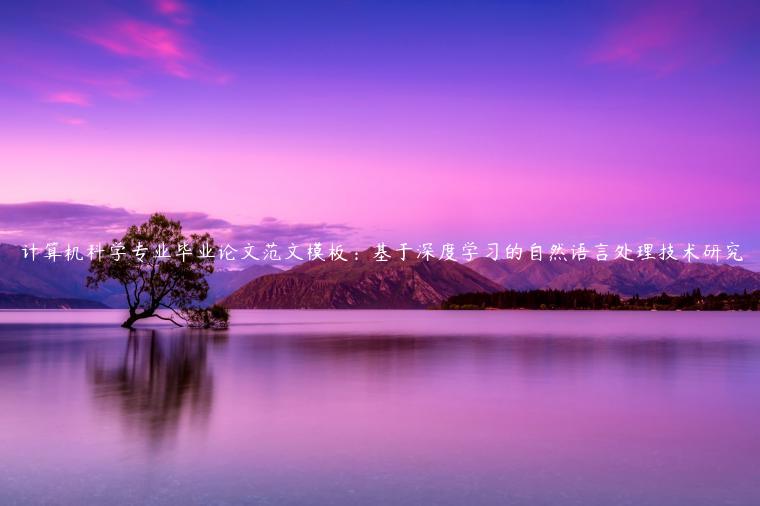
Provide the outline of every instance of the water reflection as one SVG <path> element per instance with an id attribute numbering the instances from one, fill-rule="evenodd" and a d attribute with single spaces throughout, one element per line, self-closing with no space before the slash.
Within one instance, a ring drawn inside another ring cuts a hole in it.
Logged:
<path id="1" fill-rule="evenodd" d="M 108 411 L 118 411 L 126 423 L 128 429 L 133 429 L 153 444 L 157 444 L 176 432 L 178 427 L 184 421 L 201 426 L 205 425 L 211 412 L 214 392 L 213 375 L 207 359 L 209 342 L 224 344 L 227 336 L 200 331 L 189 331 L 162 336 L 157 330 L 134 330 L 129 333 L 123 355 L 116 365 L 108 365 L 105 357 L 96 355 L 89 365 L 91 382 L 97 404 Z"/>
<path id="2" fill-rule="evenodd" d="M 127 333 L 116 325 L 39 323 L 0 325 L 0 504 L 335 504 L 438 504 L 674 505 L 760 504 L 757 477 L 760 470 L 760 326 L 756 317 L 742 314 L 501 313 L 387 312 L 287 312 L 241 313 L 226 333 L 163 329 Z"/>
<path id="3" fill-rule="evenodd" d="M 253 374 L 273 375 L 273 371 L 290 371 L 294 366 L 297 374 L 314 378 L 320 371 L 328 371 L 331 376 L 342 369 L 354 375 L 373 374 L 383 370 L 389 376 L 428 375 L 437 371 L 445 375 L 455 375 L 464 370 L 479 374 L 489 373 L 549 378 L 578 372 L 586 376 L 608 373 L 611 368 L 630 379 L 643 376 L 653 381 L 670 381 L 682 373 L 689 374 L 709 368 L 711 374 L 721 370 L 734 373 L 753 372 L 760 359 L 760 347 L 757 342 L 735 339 L 714 340 L 700 339 L 687 340 L 661 337 L 643 339 L 614 337 L 603 339 L 580 336 L 568 337 L 544 336 L 451 336 L 359 335 L 334 333 L 305 336 L 296 334 L 262 335 L 238 344 L 247 356 L 238 358 L 251 365 Z"/>

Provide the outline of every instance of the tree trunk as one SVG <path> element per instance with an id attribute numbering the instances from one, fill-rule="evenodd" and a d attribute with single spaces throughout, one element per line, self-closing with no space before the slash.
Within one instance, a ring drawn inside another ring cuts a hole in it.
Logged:
<path id="1" fill-rule="evenodd" d="M 127 320 L 124 321 L 121 326 L 128 329 L 132 329 L 135 322 L 141 319 L 146 318 L 153 316 L 153 311 L 144 311 L 138 314 L 134 310 L 130 310 L 130 315 Z"/>

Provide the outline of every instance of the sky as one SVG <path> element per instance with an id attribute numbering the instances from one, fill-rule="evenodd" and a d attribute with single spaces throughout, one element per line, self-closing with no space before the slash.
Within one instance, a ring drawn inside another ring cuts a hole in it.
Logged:
<path id="1" fill-rule="evenodd" d="M 43 241 L 56 234 L 76 236 L 107 231 L 155 211 L 170 212 L 204 226 L 211 222 L 234 238 L 271 234 L 286 240 L 343 240 L 348 247 L 364 248 L 377 242 L 560 242 L 564 244 L 606 242 L 738 243 L 749 258 L 760 259 L 760 228 L 757 208 L 760 182 L 760 5 L 756 2 L 521 2 L 467 1 L 206 2 L 181 0 L 137 0 L 128 2 L 30 1 L 0 3 L 0 242 Z"/>

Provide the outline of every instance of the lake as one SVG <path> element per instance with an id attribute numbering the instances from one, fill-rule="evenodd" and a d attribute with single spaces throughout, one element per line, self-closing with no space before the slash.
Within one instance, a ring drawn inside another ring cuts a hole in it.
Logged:
<path id="1" fill-rule="evenodd" d="M 211 504 L 312 505 L 760 505 L 760 314 L 754 313 L 483 311 L 234 311 L 229 331 L 197 331 L 158 325 L 131 332 L 118 327 L 121 311 L 0 311 L 0 504 L 207 505 Z"/>

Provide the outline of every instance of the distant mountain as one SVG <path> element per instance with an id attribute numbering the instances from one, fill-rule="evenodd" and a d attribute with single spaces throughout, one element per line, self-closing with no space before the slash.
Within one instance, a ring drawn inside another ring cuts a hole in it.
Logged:
<path id="1" fill-rule="evenodd" d="M 671 260 L 663 261 L 659 259 L 627 261 L 620 259 L 613 261 L 598 261 L 591 259 L 580 261 L 570 259 L 549 261 L 545 258 L 541 261 L 534 261 L 527 257 L 517 260 L 494 260 L 481 257 L 465 265 L 507 289 L 520 290 L 551 289 L 569 290 L 583 288 L 589 288 L 601 292 L 610 292 L 625 296 L 639 295 L 643 297 L 665 293 L 677 295 L 699 288 L 703 294 L 736 293 L 760 289 L 760 274 L 740 267 L 720 264 L 692 263 Z"/>
<path id="2" fill-rule="evenodd" d="M 457 262 L 436 260 L 424 261 L 411 254 L 406 261 L 401 261 L 398 252 L 389 251 L 393 259 L 387 262 L 379 262 L 374 259 L 374 248 L 357 253 L 346 253 L 347 262 L 327 260 L 314 260 L 295 267 L 288 271 L 256 278 L 223 300 L 223 304 L 229 308 L 379 308 L 410 309 L 437 306 L 449 296 L 466 292 L 499 291 L 500 286 Z"/>
<path id="3" fill-rule="evenodd" d="M 352 252 L 345 255 L 349 262 L 321 261 L 308 262 L 284 272 L 270 265 L 255 264 L 243 270 L 218 270 L 208 278 L 210 288 L 207 303 L 219 301 L 232 308 L 420 308 L 437 305 L 450 296 L 459 293 L 508 289 L 520 290 L 589 288 L 601 292 L 612 292 L 624 296 L 639 295 L 643 297 L 665 293 L 677 295 L 699 288 L 703 294 L 736 293 L 760 289 L 760 274 L 737 266 L 654 260 L 628 262 L 623 260 L 600 262 L 591 259 L 583 261 L 533 261 L 525 255 L 520 261 L 494 260 L 482 257 L 466 264 L 439 260 L 421 261 L 411 254 L 405 262 L 400 261 L 398 252 L 392 252 L 393 259 L 388 262 L 375 262 L 374 248 L 358 253 L 358 261 Z M 92 301 L 111 307 L 125 307 L 123 288 L 113 281 L 95 291 L 85 287 L 88 261 L 51 262 L 39 256 L 35 262 L 23 258 L 21 247 L 0 243 L 0 293 L 4 294 L 3 308 L 13 303 L 34 305 L 23 307 L 60 307 L 71 302 L 9 298 L 7 294 L 18 294 L 41 299 L 76 299 L 77 308 Z"/>
<path id="4" fill-rule="evenodd" d="M 6 244 L 0 244 L 0 292 L 25 294 L 45 298 L 70 298 L 96 300 L 110 306 L 109 299 L 120 296 L 120 287 L 115 283 L 109 284 L 96 291 L 88 289 L 85 285 L 85 280 L 89 263 L 85 261 L 73 261 L 69 262 L 59 259 L 54 263 L 38 255 L 35 261 L 23 257 L 22 247 Z"/>
<path id="5" fill-rule="evenodd" d="M 284 271 L 270 265 L 264 264 L 262 265 L 253 265 L 242 270 L 216 270 L 213 274 L 208 277 L 209 287 L 209 292 L 207 298 L 207 302 L 214 302 L 224 298 L 251 281 L 264 275 L 280 273 Z"/>
<path id="6" fill-rule="evenodd" d="M 29 294 L 9 293 L 0 293 L 0 309 L 106 309 L 108 306 L 96 301 L 73 298 L 51 298 L 37 297 Z"/>
<path id="7" fill-rule="evenodd" d="M 8 294 L 26 294 L 37 298 L 80 299 L 96 301 L 110 307 L 127 307 L 122 286 L 115 282 L 108 282 L 95 291 L 84 286 L 89 266 L 89 261 L 67 261 L 59 259 L 54 263 L 39 255 L 34 262 L 24 258 L 22 248 L 14 245 L 0 244 L 0 292 Z M 243 270 L 218 270 L 208 278 L 209 286 L 208 302 L 213 302 L 225 297 L 248 282 L 261 275 L 282 272 L 271 265 L 253 265 Z"/>

